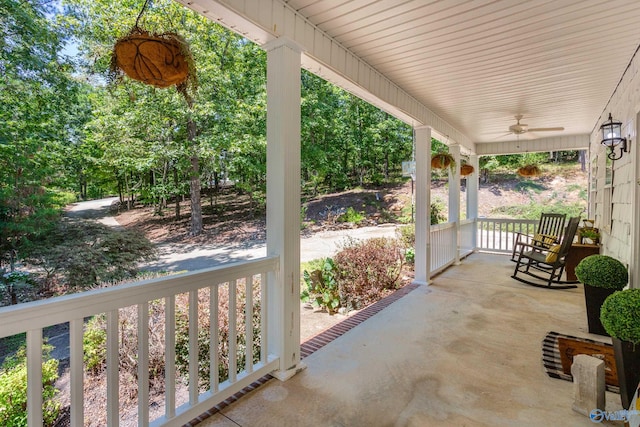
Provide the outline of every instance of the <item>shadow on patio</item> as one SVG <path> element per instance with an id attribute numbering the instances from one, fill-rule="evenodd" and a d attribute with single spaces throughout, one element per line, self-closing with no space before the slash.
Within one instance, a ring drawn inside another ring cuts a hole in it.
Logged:
<path id="1" fill-rule="evenodd" d="M 430 287 L 418 286 L 359 324 L 304 358 L 306 369 L 285 383 L 272 379 L 198 424 L 202 427 L 223 426 L 346 426 L 551 426 L 590 426 L 594 422 L 572 410 L 573 386 L 570 382 L 547 377 L 542 364 L 542 341 L 549 330 L 588 338 L 582 289 L 562 290 L 537 289 L 522 284 L 510 278 L 514 265 L 505 255 L 473 254 L 459 266 L 450 268 L 434 278 Z M 621 410 L 619 394 L 607 392 L 607 411 Z M 606 421 L 603 425 L 622 425 Z M 342 325 L 345 331 L 354 325 Z"/>

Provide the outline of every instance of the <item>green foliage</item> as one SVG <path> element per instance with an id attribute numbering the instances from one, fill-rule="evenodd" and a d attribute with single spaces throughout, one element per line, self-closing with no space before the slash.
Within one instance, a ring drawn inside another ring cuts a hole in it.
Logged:
<path id="1" fill-rule="evenodd" d="M 609 335 L 620 340 L 634 343 L 635 345 L 640 344 L 640 289 L 628 289 L 617 291 L 606 298 L 601 308 L 600 320 L 604 328 Z"/>
<path id="2" fill-rule="evenodd" d="M 10 301 L 12 305 L 18 303 L 18 291 L 33 286 L 34 282 L 29 273 L 17 270 L 11 271 L 6 271 L 0 268 L 0 288 Z"/>
<path id="3" fill-rule="evenodd" d="M 401 226 L 396 229 L 396 234 L 399 240 L 405 248 L 414 247 L 415 245 L 415 224 L 410 224 Z"/>
<path id="4" fill-rule="evenodd" d="M 84 362 L 87 370 L 94 375 L 98 374 L 103 371 L 106 365 L 106 340 L 107 338 L 104 315 L 92 317 L 86 324 L 83 339 Z"/>
<path id="5" fill-rule="evenodd" d="M 349 207 L 346 212 L 339 216 L 337 219 L 338 222 L 345 222 L 349 223 L 358 224 L 367 218 L 365 216 L 362 212 L 357 212 L 353 207 Z"/>
<path id="6" fill-rule="evenodd" d="M 415 262 L 415 251 L 414 247 L 410 247 L 405 249 L 405 253 L 404 254 L 405 260 L 408 264 L 413 265 Z"/>
<path id="7" fill-rule="evenodd" d="M 0 369 L 0 424 L 7 427 L 18 427 L 27 426 L 26 412 L 27 398 L 27 371 L 26 348 L 22 347 L 16 354 L 5 359 Z M 53 385 L 58 377 L 58 361 L 49 357 L 52 346 L 46 344 L 43 348 L 42 379 L 43 389 L 43 422 L 45 426 L 53 426 L 59 415 L 61 406 L 56 397 L 58 392 Z"/>
<path id="8" fill-rule="evenodd" d="M 627 268 L 618 260 L 610 256 L 597 254 L 586 257 L 579 262 L 575 269 L 576 276 L 581 283 L 596 287 L 621 290 L 627 283 L 629 278 Z"/>
<path id="9" fill-rule="evenodd" d="M 430 221 L 431 225 L 447 222 L 447 218 L 444 214 L 445 206 L 443 201 L 437 198 L 431 202 L 431 206 Z"/>
<path id="10" fill-rule="evenodd" d="M 306 287 L 301 293 L 301 297 L 302 301 L 307 302 L 311 301 L 317 306 L 327 310 L 330 315 L 336 313 L 340 305 L 340 293 L 338 283 L 336 279 L 338 273 L 334 262 L 332 258 L 322 258 L 320 268 L 315 269 L 310 272 L 306 270 L 303 271 L 303 277 Z"/>

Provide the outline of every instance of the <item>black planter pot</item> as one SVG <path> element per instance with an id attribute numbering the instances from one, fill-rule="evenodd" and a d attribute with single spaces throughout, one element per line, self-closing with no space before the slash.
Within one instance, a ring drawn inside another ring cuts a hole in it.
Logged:
<path id="1" fill-rule="evenodd" d="M 622 405 L 624 409 L 628 409 L 632 400 L 639 382 L 640 382 L 640 344 L 633 345 L 633 343 L 612 338 L 613 346 Z"/>
<path id="2" fill-rule="evenodd" d="M 584 284 L 585 299 L 589 333 L 591 333 L 605 336 L 609 336 L 609 335 L 604 328 L 600 320 L 600 309 L 605 299 L 617 290 L 613 289 L 597 287 Z"/>

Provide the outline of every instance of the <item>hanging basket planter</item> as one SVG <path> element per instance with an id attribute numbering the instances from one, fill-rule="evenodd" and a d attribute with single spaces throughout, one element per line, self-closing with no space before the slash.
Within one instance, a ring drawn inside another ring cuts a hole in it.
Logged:
<path id="1" fill-rule="evenodd" d="M 534 177 L 539 176 L 541 172 L 538 166 L 534 165 L 527 165 L 520 167 L 517 171 L 518 175 L 522 176 L 523 177 Z"/>
<path id="2" fill-rule="evenodd" d="M 474 167 L 468 164 L 462 164 L 460 168 L 460 175 L 463 176 L 467 176 L 473 173 L 474 171 Z"/>
<path id="3" fill-rule="evenodd" d="M 187 83 L 189 79 L 195 78 L 193 60 L 187 43 L 180 35 L 173 33 L 152 34 L 135 26 L 129 34 L 117 40 L 114 46 L 111 67 L 112 73 L 117 75 L 120 71 L 132 79 L 160 88 L 164 88 L 174 85 L 181 85 Z"/>
<path id="4" fill-rule="evenodd" d="M 431 163 L 431 167 L 437 169 L 445 169 L 449 167 L 455 167 L 455 162 L 454 157 L 447 153 L 437 153 L 432 156 Z"/>

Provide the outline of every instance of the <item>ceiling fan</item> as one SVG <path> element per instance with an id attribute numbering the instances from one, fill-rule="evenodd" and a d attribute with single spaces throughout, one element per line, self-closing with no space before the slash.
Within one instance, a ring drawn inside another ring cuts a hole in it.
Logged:
<path id="1" fill-rule="evenodd" d="M 564 127 L 535 128 L 529 128 L 527 124 L 521 123 L 520 122 L 524 115 L 519 114 L 515 116 L 517 123 L 509 127 L 509 133 L 520 135 L 529 132 L 552 131 L 563 131 Z"/>

